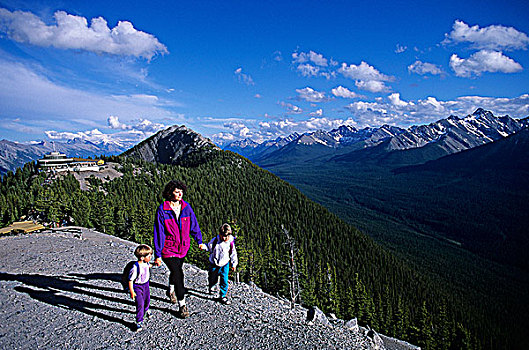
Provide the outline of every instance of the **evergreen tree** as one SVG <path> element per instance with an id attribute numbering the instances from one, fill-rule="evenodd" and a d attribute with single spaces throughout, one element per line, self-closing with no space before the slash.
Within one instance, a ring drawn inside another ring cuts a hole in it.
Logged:
<path id="1" fill-rule="evenodd" d="M 418 344 L 424 349 L 429 350 L 434 349 L 434 344 L 432 330 L 432 323 L 431 318 L 426 306 L 426 302 L 423 301 L 420 313 L 419 324 L 419 332 L 420 334 Z"/>
<path id="2" fill-rule="evenodd" d="M 450 349 L 457 350 L 455 349 L 462 350 L 468 350 L 472 349 L 472 340 L 470 332 L 460 323 L 458 322 L 456 325 L 455 333 L 454 334 L 454 338 L 451 343 Z"/>

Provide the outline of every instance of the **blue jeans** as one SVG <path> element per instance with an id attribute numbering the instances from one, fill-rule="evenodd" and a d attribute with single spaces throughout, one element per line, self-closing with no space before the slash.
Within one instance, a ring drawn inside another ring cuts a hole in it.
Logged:
<path id="1" fill-rule="evenodd" d="M 208 277 L 209 287 L 216 285 L 220 275 L 220 282 L 219 286 L 221 299 L 227 295 L 228 288 L 229 262 L 227 264 L 221 267 L 215 265 L 210 263 Z"/>

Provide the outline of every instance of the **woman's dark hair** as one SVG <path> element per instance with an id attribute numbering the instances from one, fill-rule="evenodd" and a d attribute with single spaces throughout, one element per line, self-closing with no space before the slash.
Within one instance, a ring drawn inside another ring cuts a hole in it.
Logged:
<path id="1" fill-rule="evenodd" d="M 187 190 L 187 186 L 182 181 L 170 180 L 166 185 L 162 193 L 163 198 L 166 200 L 171 200 L 173 197 L 173 193 L 175 189 L 181 189 L 185 195 Z"/>

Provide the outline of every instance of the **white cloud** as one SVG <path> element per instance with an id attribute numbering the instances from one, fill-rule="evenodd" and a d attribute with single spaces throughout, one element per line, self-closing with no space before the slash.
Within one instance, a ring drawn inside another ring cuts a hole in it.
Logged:
<path id="1" fill-rule="evenodd" d="M 289 115 L 290 114 L 300 114 L 304 111 L 301 108 L 295 105 L 281 101 L 280 103 L 279 101 L 279 105 L 287 109 Z"/>
<path id="2" fill-rule="evenodd" d="M 108 119 L 108 124 L 111 129 L 121 129 L 125 130 L 127 129 L 127 125 L 119 122 L 119 118 L 115 116 L 109 116 Z"/>
<path id="3" fill-rule="evenodd" d="M 334 78 L 336 76 L 336 72 L 331 68 L 337 65 L 337 62 L 331 59 L 330 60 L 326 58 L 321 54 L 319 54 L 313 51 L 309 51 L 308 53 L 302 52 L 300 53 L 296 52 L 292 53 L 292 63 L 300 74 L 305 77 L 313 77 L 322 76 L 328 79 Z"/>
<path id="4" fill-rule="evenodd" d="M 353 125 L 356 123 L 351 119 L 346 120 L 340 119 L 334 119 L 318 116 L 314 116 L 306 120 L 296 121 L 289 119 L 284 119 L 275 121 L 259 122 L 259 130 L 253 135 L 260 138 L 266 137 L 267 134 L 274 138 L 278 136 L 287 136 L 295 132 L 302 133 L 318 130 L 326 130 L 336 128 L 342 125 Z"/>
<path id="5" fill-rule="evenodd" d="M 338 86 L 338 87 L 332 89 L 331 91 L 333 95 L 337 97 L 348 98 L 350 99 L 364 97 L 342 86 Z"/>
<path id="6" fill-rule="evenodd" d="M 391 77 L 381 73 L 376 69 L 372 66 L 363 61 L 362 61 L 360 65 L 353 65 L 355 64 L 347 65 L 346 63 L 342 63 L 339 73 L 346 77 L 355 80 L 372 81 L 390 81 L 395 80 Z"/>
<path id="7" fill-rule="evenodd" d="M 240 138 L 244 138 L 251 137 L 252 133 L 245 123 L 241 121 L 233 121 L 235 122 L 224 123 L 224 128 L 231 130 L 231 134 L 235 137 Z M 226 138 L 226 133 L 224 133 L 223 139 L 226 140 L 229 138 Z"/>
<path id="8" fill-rule="evenodd" d="M 315 111 L 310 113 L 309 115 L 315 117 L 319 117 L 323 116 L 323 109 L 319 109 Z"/>
<path id="9" fill-rule="evenodd" d="M 294 63 L 299 64 L 308 62 L 312 62 L 318 66 L 324 67 L 328 66 L 328 61 L 323 55 L 313 52 L 315 51 L 310 51 L 309 53 L 305 53 L 303 52 L 299 53 L 295 52 L 292 54 L 293 62 Z"/>
<path id="10" fill-rule="evenodd" d="M 439 75 L 443 73 L 441 68 L 437 65 L 430 63 L 425 62 L 421 62 L 419 59 L 412 64 L 408 66 L 408 71 L 411 73 L 415 73 L 421 75 L 429 74 L 434 75 Z"/>
<path id="11" fill-rule="evenodd" d="M 38 65 L 30 67 L 18 62 L 7 61 L 0 57 L 0 119 L 0 123 L 16 116 L 22 121 L 18 124 L 21 128 L 30 126 L 41 131 L 52 128 L 63 129 L 76 129 L 90 127 L 99 127 L 107 122 L 107 116 L 121 116 L 125 121 L 142 120 L 146 118 L 162 120 L 183 121 L 182 116 L 166 108 L 175 106 L 174 102 L 163 100 L 156 96 L 147 94 L 117 95 L 99 93 L 76 89 L 51 81 L 41 73 L 44 69 Z M 124 123 L 120 123 L 116 117 L 112 117 L 109 121 L 109 127 L 123 130 Z"/>
<path id="12" fill-rule="evenodd" d="M 242 72 L 242 68 L 237 68 L 234 72 L 234 73 L 237 77 L 239 81 L 247 85 L 254 85 L 254 82 L 251 76 Z"/>
<path id="13" fill-rule="evenodd" d="M 166 46 L 160 43 L 157 38 L 150 34 L 135 29 L 129 21 L 119 21 L 115 27 L 110 29 L 105 19 L 101 17 L 93 18 L 89 26 L 86 18 L 69 14 L 63 11 L 58 11 L 54 13 L 55 25 L 47 25 L 38 17 L 31 12 L 17 11 L 11 12 L 0 7 L 0 31 L 6 34 L 10 39 L 23 43 L 27 43 L 38 46 L 90 51 L 91 52 L 140 57 L 150 60 L 154 55 L 168 53 Z"/>
<path id="14" fill-rule="evenodd" d="M 398 54 L 405 52 L 407 49 L 407 47 L 405 46 L 403 46 L 399 44 L 398 45 L 397 43 L 396 48 L 394 52 Z"/>
<path id="15" fill-rule="evenodd" d="M 147 133 L 153 133 L 159 130 L 166 128 L 166 125 L 159 123 L 154 123 L 149 120 L 145 119 L 140 119 L 136 124 L 132 125 L 126 124 L 119 122 L 119 118 L 116 116 L 109 116 L 107 120 L 110 129 L 131 130 L 139 131 Z"/>
<path id="16" fill-rule="evenodd" d="M 364 90 L 372 92 L 379 92 L 388 91 L 389 89 L 384 82 L 389 82 L 394 81 L 394 77 L 383 74 L 376 69 L 365 62 L 363 60 L 360 65 L 353 65 L 355 64 L 348 65 L 342 62 L 342 66 L 337 70 L 345 77 L 354 80 L 357 87 Z"/>
<path id="17" fill-rule="evenodd" d="M 455 53 L 451 56 L 449 65 L 458 77 L 465 77 L 478 76 L 485 72 L 492 72 L 513 73 L 521 71 L 523 69 L 521 65 L 505 55 L 501 52 L 485 50 L 481 50 L 473 54 L 467 59 L 459 58 Z"/>
<path id="18" fill-rule="evenodd" d="M 309 87 L 305 87 L 307 88 L 299 89 L 295 89 L 298 94 L 298 98 L 302 99 L 309 102 L 313 102 L 316 103 L 325 101 L 329 100 L 326 97 L 324 92 L 319 92 Z"/>
<path id="19" fill-rule="evenodd" d="M 297 69 L 301 74 L 302 76 L 309 77 L 314 76 L 318 76 L 320 69 L 319 67 L 315 66 L 305 63 L 306 64 L 302 64 L 298 65 Z"/>
<path id="20" fill-rule="evenodd" d="M 224 143 L 227 142 L 234 141 L 236 138 L 233 134 L 220 132 L 212 135 L 212 139 L 216 142 Z"/>
<path id="21" fill-rule="evenodd" d="M 453 29 L 449 34 L 445 34 L 445 39 L 442 44 L 457 43 L 470 43 L 472 47 L 476 49 L 499 50 L 517 50 L 521 49 L 525 50 L 529 44 L 529 37 L 524 33 L 519 31 L 512 27 L 507 27 L 500 25 L 492 25 L 487 27 L 481 28 L 477 25 L 471 27 L 462 21 L 456 20 L 453 25 Z"/>
<path id="22" fill-rule="evenodd" d="M 406 102 L 400 99 L 400 94 L 398 93 L 394 93 L 390 95 L 389 94 L 388 98 L 393 105 L 397 107 L 406 107 L 410 105 L 413 105 L 413 102 Z"/>
<path id="23" fill-rule="evenodd" d="M 372 80 L 374 81 L 367 81 L 357 80 L 354 84 L 360 89 L 372 92 L 374 93 L 387 91 L 390 89 L 383 83 L 384 82 Z"/>
<path id="24" fill-rule="evenodd" d="M 283 59 L 281 51 L 275 51 L 272 55 L 274 61 L 279 62 L 281 62 Z"/>
<path id="25" fill-rule="evenodd" d="M 74 139 L 80 139 L 95 143 L 105 142 L 106 143 L 110 142 L 121 143 L 137 143 L 151 136 L 158 131 L 164 128 L 164 126 L 160 124 L 155 124 L 148 121 L 144 120 L 133 126 L 127 127 L 118 132 L 110 133 L 105 133 L 96 128 L 91 130 L 74 132 L 60 132 L 53 130 L 46 130 L 44 132 L 49 139 L 59 141 L 66 141 Z M 158 126 L 156 128 L 152 127 L 154 125 Z M 149 124 L 149 128 L 145 126 Z"/>

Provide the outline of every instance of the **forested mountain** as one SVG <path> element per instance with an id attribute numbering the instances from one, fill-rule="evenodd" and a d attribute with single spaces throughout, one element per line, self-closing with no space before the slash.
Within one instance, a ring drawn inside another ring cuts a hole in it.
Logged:
<path id="1" fill-rule="evenodd" d="M 341 220 L 323 207 L 309 200 L 295 188 L 234 153 L 207 148 L 195 154 L 191 166 L 162 164 L 121 157 L 109 159 L 120 163 L 123 176 L 107 182 L 92 178 L 89 191 L 81 191 L 77 180 L 71 175 L 50 178 L 44 173 L 36 173 L 32 163 L 3 178 L 0 188 L 0 213 L 4 225 L 25 214 L 39 215 L 49 221 L 56 221 L 63 216 L 70 217 L 76 225 L 96 228 L 101 231 L 139 242 L 152 242 L 152 231 L 155 208 L 161 200 L 161 190 L 169 179 L 181 179 L 188 184 L 189 190 L 184 197 L 192 204 L 206 240 L 211 238 L 223 222 L 229 221 L 235 223 L 241 264 L 240 269 L 243 280 L 255 282 L 268 292 L 288 294 L 288 270 L 283 263 L 287 261 L 284 229 L 293 236 L 299 249 L 296 258 L 302 288 L 301 302 L 307 305 L 317 305 L 326 312 L 333 312 L 345 319 L 355 317 L 379 331 L 420 345 L 426 349 L 512 348 L 519 339 L 512 336 L 510 326 L 485 317 L 481 308 L 469 303 L 438 281 L 418 272 L 405 261 L 383 249 L 369 238 Z M 198 264 L 206 264 L 194 244 L 188 259 Z"/>
<path id="2" fill-rule="evenodd" d="M 417 267 L 420 271 L 440 280 L 488 317 L 498 317 L 498 321 L 523 334 L 523 328 L 529 326 L 529 294 L 529 267 L 526 253 L 529 247 L 527 239 L 529 184 L 529 162 L 527 145 L 528 129 L 523 129 L 507 137 L 461 152 L 446 156 L 446 151 L 439 142 L 430 143 L 423 147 L 391 151 L 388 139 L 375 146 L 352 150 L 344 148 L 331 151 L 323 145 L 297 145 L 285 153 L 285 158 L 270 156 L 258 164 L 292 184 L 308 196 L 373 238 L 379 243 Z"/>
<path id="3" fill-rule="evenodd" d="M 93 157 L 97 157 L 101 155 L 115 155 L 120 154 L 127 149 L 134 145 L 129 142 L 123 142 L 119 143 L 111 142 L 107 142 L 95 143 L 79 139 L 73 139 L 66 142 L 52 142 L 45 141 L 29 143 L 17 143 L 6 140 L 0 140 L 0 175 L 3 175 L 9 171 L 14 171 L 19 167 L 30 161 L 34 161 L 40 158 L 45 154 L 49 153 L 55 150 L 59 152 L 64 153 L 69 157 L 77 157 L 82 158 Z"/>

